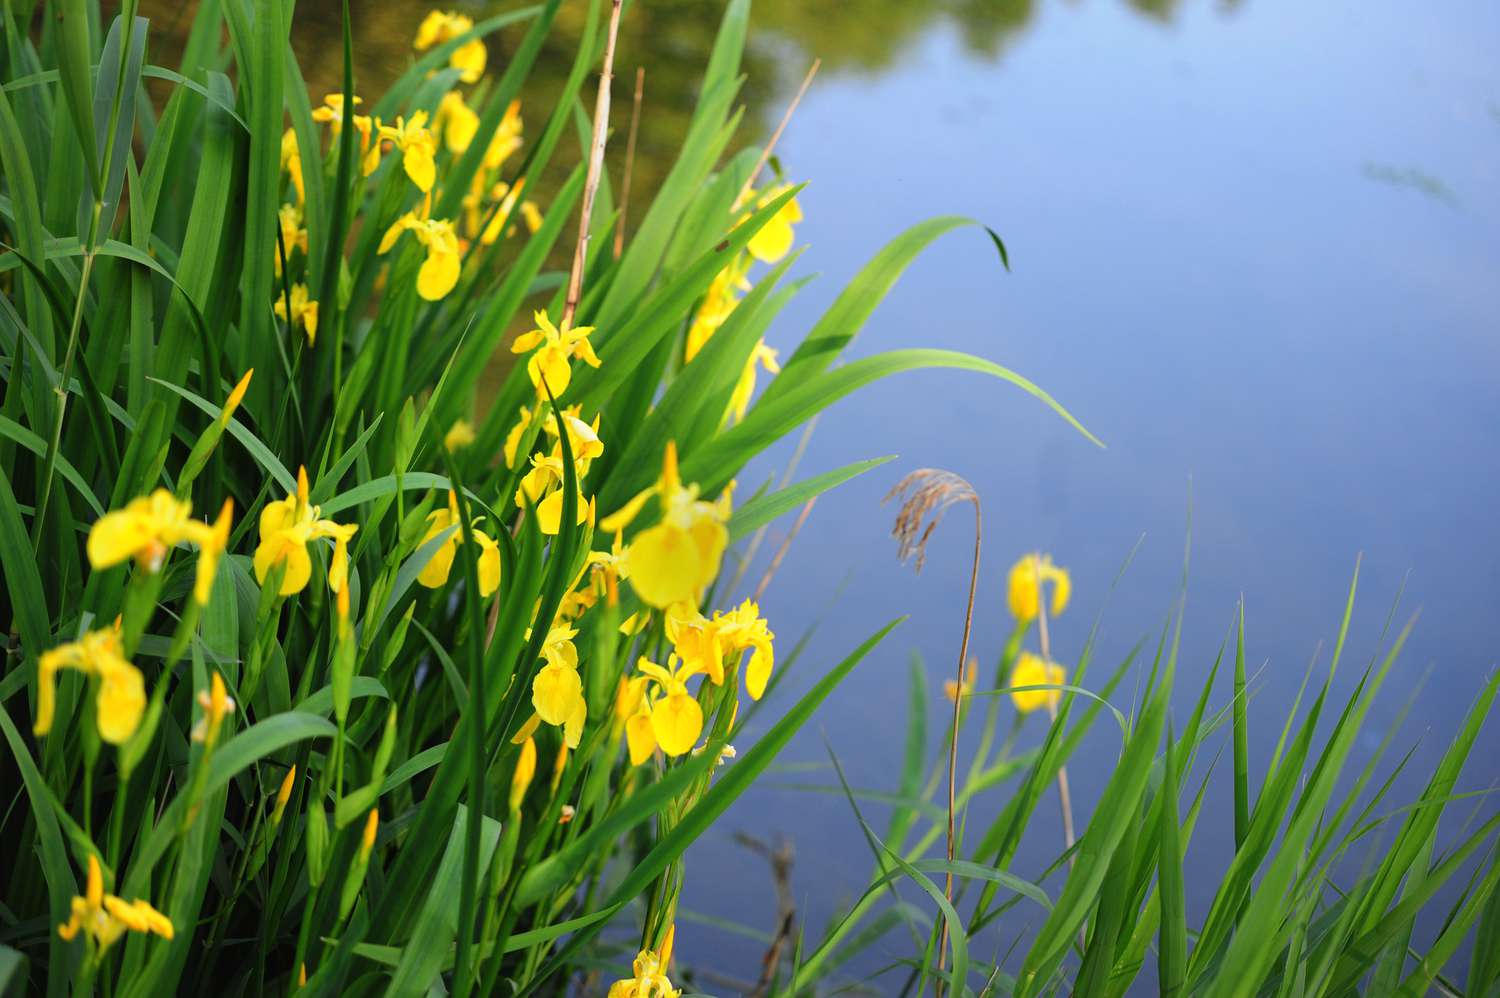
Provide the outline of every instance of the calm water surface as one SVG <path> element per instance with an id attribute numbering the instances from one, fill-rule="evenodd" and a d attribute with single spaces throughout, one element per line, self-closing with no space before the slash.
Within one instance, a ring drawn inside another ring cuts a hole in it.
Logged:
<path id="1" fill-rule="evenodd" d="M 939 213 L 971 214 L 1004 234 L 1014 269 L 1006 275 L 980 233 L 948 235 L 915 265 L 866 328 L 851 354 L 922 344 L 972 351 L 1013 367 L 1048 388 L 1109 444 L 1099 451 L 1027 397 L 979 376 L 947 372 L 894 377 L 831 409 L 820 424 L 800 468 L 809 475 L 863 456 L 896 453 L 899 460 L 819 501 L 764 603 L 785 648 L 809 625 L 819 627 L 772 715 L 887 618 L 910 612 L 912 618 L 853 674 L 784 757 L 825 766 L 831 745 L 856 787 L 894 789 L 900 775 L 910 652 L 924 654 L 934 694 L 955 660 L 971 544 L 966 511 L 943 526 L 920 577 L 897 565 L 882 495 L 905 470 L 938 465 L 966 476 L 984 498 L 987 535 L 974 641 L 988 668 L 1009 630 L 1003 574 L 1018 553 L 1039 547 L 1073 571 L 1075 602 L 1054 628 L 1054 655 L 1070 662 L 1099 618 L 1098 663 L 1110 668 L 1143 638 L 1153 645 L 1179 588 L 1191 505 L 1191 567 L 1176 720 L 1184 721 L 1243 594 L 1257 694 L 1251 706 L 1253 775 L 1266 761 L 1310 659 L 1325 669 L 1357 555 L 1363 552 L 1359 600 L 1336 690 L 1346 696 L 1380 642 L 1391 604 L 1405 585 L 1396 621 L 1422 616 L 1369 722 L 1356 769 L 1409 703 L 1396 754 L 1416 744 L 1411 772 L 1428 771 L 1497 658 L 1500 546 L 1494 433 L 1500 418 L 1500 8 L 1491 3 L 1141 4 L 1086 0 L 997 6 L 993 12 L 905 19 L 882 45 L 879 18 L 849 3 L 817 35 L 873 51 L 823 71 L 778 149 L 791 176 L 806 179 L 803 270 L 824 274 L 785 311 L 770 340 L 789 349 L 876 247 L 914 221 Z M 776 905 L 765 863 L 733 842 L 735 829 L 795 843 L 793 886 L 810 937 L 862 888 L 872 865 L 844 799 L 783 784 L 835 781 L 827 771 L 782 773 L 754 791 L 691 853 L 686 906 L 770 929 Z M 1210 794 L 1188 866 L 1189 914 L 1201 917 L 1228 856 L 1229 796 Z M 762 946 L 709 926 L 683 924 L 678 949 L 740 980 L 755 978 Z M 1085 803 L 1100 791 L 1119 743 L 1103 724 L 1072 767 L 1075 792 Z M 788 92 L 816 47 L 785 39 L 776 12 L 756 16 Z M 1016 869 L 1032 876 L 1061 848 L 1054 800 L 1046 799 Z M 1500 728 L 1492 724 L 1476 748 L 1463 786 L 1485 788 L 1499 777 Z M 909 953 L 900 931 L 855 964 L 865 974 Z M 1028 927 L 1019 919 L 975 951 L 987 959 Z M 758 484 L 791 455 L 788 441 L 744 480 Z M 977 805 L 972 824 L 1004 805 L 1005 787 Z M 1145 541 L 1111 597 L 1110 584 L 1141 537 Z M 1404 780 L 1397 797 L 1412 800 L 1421 784 Z"/>

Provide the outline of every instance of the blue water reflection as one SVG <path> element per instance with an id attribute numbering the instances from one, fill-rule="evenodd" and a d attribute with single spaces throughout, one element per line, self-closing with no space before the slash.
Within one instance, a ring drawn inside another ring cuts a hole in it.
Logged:
<path id="1" fill-rule="evenodd" d="M 1037 3 L 992 60 L 975 52 L 953 20 L 938 20 L 880 72 L 824 73 L 799 111 L 779 150 L 793 176 L 807 179 L 804 268 L 825 275 L 788 307 L 769 339 L 784 347 L 809 327 L 872 250 L 912 222 L 941 212 L 973 215 L 1005 235 L 1015 272 L 1006 275 L 980 232 L 948 235 L 914 266 L 855 343 L 853 355 L 914 344 L 973 350 L 1044 384 L 1109 444 L 1099 451 L 1026 396 L 976 375 L 942 372 L 894 377 L 833 408 L 820 423 L 801 467 L 809 475 L 863 456 L 896 452 L 899 460 L 823 499 L 786 559 L 764 605 L 786 648 L 805 626 L 820 625 L 798 670 L 778 694 L 781 708 L 888 617 L 913 616 L 833 697 L 786 758 L 826 764 L 825 737 L 857 786 L 893 790 L 899 776 L 911 649 L 925 655 L 934 697 L 953 668 L 967 580 L 967 513 L 943 525 L 920 578 L 897 565 L 881 496 L 905 470 L 934 465 L 964 474 L 984 497 L 988 533 L 975 642 L 988 669 L 1008 631 L 1003 572 L 1022 550 L 1045 549 L 1073 571 L 1074 605 L 1053 629 L 1055 655 L 1071 662 L 1098 614 L 1100 674 L 1144 638 L 1152 648 L 1179 587 L 1191 497 L 1191 574 L 1181 667 L 1180 723 L 1244 595 L 1254 671 L 1252 774 L 1267 758 L 1310 659 L 1326 667 L 1357 553 L 1364 552 L 1360 597 L 1336 690 L 1345 696 L 1376 651 L 1393 599 L 1406 584 L 1396 627 L 1420 607 L 1421 619 L 1368 725 L 1366 754 L 1412 700 L 1396 751 L 1417 742 L 1411 772 L 1429 770 L 1496 659 L 1500 553 L 1494 432 L 1500 418 L 1500 13 L 1496 4 L 1303 3 L 1181 4 L 1165 19 L 1116 2 Z M 752 791 L 692 853 L 685 905 L 769 929 L 776 906 L 765 864 L 730 841 L 736 828 L 796 843 L 794 887 L 810 941 L 864 883 L 872 866 L 843 798 L 768 785 Z M 1211 793 L 1188 867 L 1190 919 L 1203 909 L 1226 859 L 1229 797 Z M 756 978 L 761 945 L 702 925 L 683 924 L 678 947 L 741 980 Z M 1075 791 L 1086 803 L 1106 779 L 1119 739 L 1102 726 L 1073 766 Z M 1016 867 L 1034 874 L 1059 850 L 1050 796 Z M 1490 727 L 1477 747 L 1463 786 L 1486 787 L 1499 776 L 1500 730 Z M 911 951 L 900 930 L 854 965 L 865 974 Z M 746 479 L 755 485 L 790 456 L 786 441 Z M 975 955 L 991 959 L 1025 923 L 1015 922 Z M 1142 534 L 1146 540 L 1111 598 L 1110 583 Z M 770 782 L 835 782 L 825 772 L 782 774 Z M 977 806 L 973 822 L 1003 805 L 1005 788 Z M 1405 779 L 1396 796 L 1409 801 L 1421 787 Z"/>

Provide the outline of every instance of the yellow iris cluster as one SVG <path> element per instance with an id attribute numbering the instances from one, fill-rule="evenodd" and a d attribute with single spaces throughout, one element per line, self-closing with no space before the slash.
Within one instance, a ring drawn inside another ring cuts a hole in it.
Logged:
<path id="1" fill-rule="evenodd" d="M 384 151 L 399 153 L 404 173 L 423 196 L 418 206 L 400 215 L 385 231 L 377 252 L 387 254 L 405 233 L 412 233 L 426 253 L 417 275 L 417 292 L 426 301 L 440 301 L 453 290 L 461 277 L 462 255 L 475 238 L 487 245 L 499 238 L 505 220 L 517 208 L 532 233 L 541 225 L 541 213 L 532 201 L 519 201 L 524 181 L 506 185 L 497 175 L 502 164 L 521 144 L 520 103 L 512 102 L 498 126 L 463 200 L 467 237 L 461 237 L 453 219 L 431 218 L 432 193 L 438 182 L 439 139 L 450 154 L 459 155 L 468 149 L 479 129 L 480 117 L 457 90 L 444 93 L 433 114 L 423 109 L 384 123 L 379 117 L 352 113 L 364 101 L 356 94 L 346 109 L 343 93 L 330 93 L 310 115 L 315 122 L 327 124 L 334 139 L 348 123 L 359 133 L 358 154 L 361 176 L 368 177 L 378 169 Z M 306 200 L 302 152 L 295 131 L 287 128 L 281 143 L 281 172 L 288 177 L 295 201 L 280 208 L 281 245 L 275 260 L 275 275 L 282 277 L 284 250 L 286 266 L 292 267 L 295 252 L 302 271 L 310 248 L 302 217 Z M 272 311 L 292 328 L 302 327 L 310 347 L 315 345 L 320 307 L 303 280 L 276 294 Z M 433 11 L 420 23 L 413 45 L 419 51 L 455 41 L 474 32 L 473 19 L 453 12 Z M 464 84 L 478 83 L 487 65 L 487 49 L 482 39 L 475 36 L 453 47 L 448 59 Z M 498 207 L 486 212 L 488 203 Z"/>
<path id="2" fill-rule="evenodd" d="M 72 899 L 69 921 L 58 926 L 58 933 L 65 940 L 71 941 L 82 931 L 99 953 L 104 951 L 128 931 L 153 934 L 169 940 L 174 936 L 173 922 L 145 900 L 126 901 L 103 890 L 103 876 L 97 857 L 91 853 L 88 858 L 88 869 L 85 894 Z"/>
<path id="3" fill-rule="evenodd" d="M 524 509 L 528 505 L 534 506 L 539 527 L 542 533 L 550 536 L 558 534 L 563 508 L 564 467 L 560 438 L 548 454 L 532 454 L 531 468 L 521 480 L 514 497 L 515 506 Z M 580 419 L 580 407 L 572 407 L 561 413 L 561 421 L 566 428 L 573 458 L 575 475 L 580 487 L 575 525 L 585 523 L 593 514 L 593 502 L 582 494 L 582 484 L 594 459 L 603 454 L 604 445 L 598 434 L 599 416 L 590 424 Z M 543 427 L 552 437 L 559 437 L 557 420 L 544 420 Z"/>
<path id="4" fill-rule="evenodd" d="M 738 306 L 741 293 L 750 289 L 748 274 L 754 262 L 773 263 L 783 259 L 794 243 L 794 226 L 803 219 L 800 203 L 793 197 L 749 241 L 745 249 L 733 259 L 717 274 L 696 311 L 686 338 L 684 362 L 691 362 Z M 780 372 L 778 352 L 768 346 L 762 337 L 751 352 L 731 395 L 729 409 L 735 420 L 743 419 L 755 390 L 758 370 L 763 369 L 772 375 Z M 750 211 L 764 206 L 787 191 L 785 184 L 761 192 L 749 191 L 742 200 L 740 222 L 749 217 Z"/>

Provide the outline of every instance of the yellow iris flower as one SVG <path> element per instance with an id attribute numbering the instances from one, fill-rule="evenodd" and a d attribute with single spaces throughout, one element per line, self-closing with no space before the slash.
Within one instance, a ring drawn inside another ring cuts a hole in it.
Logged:
<path id="1" fill-rule="evenodd" d="M 637 713 L 628 720 L 626 730 L 632 761 L 649 756 L 648 737 L 670 757 L 680 756 L 693 748 L 702 731 L 704 720 L 702 709 L 697 700 L 687 689 L 685 682 L 699 671 L 697 664 L 684 662 L 675 655 L 671 655 L 666 668 L 641 656 L 637 663 L 638 670 L 652 681 L 654 688 L 643 698 Z"/>
<path id="2" fill-rule="evenodd" d="M 741 255 L 718 273 L 711 283 L 695 315 L 687 335 L 684 354 L 684 362 L 691 362 L 713 335 L 723 324 L 739 303 L 738 291 L 749 290 L 750 285 L 747 279 L 748 258 Z"/>
<path id="3" fill-rule="evenodd" d="M 1054 617 L 1060 615 L 1066 607 L 1071 594 L 1071 581 L 1067 571 L 1054 565 L 1049 554 L 1030 553 L 1021 557 L 1010 570 L 1008 581 L 1008 601 L 1011 612 L 1018 621 L 1031 621 L 1039 615 L 1043 586 L 1050 584 L 1052 589 L 1049 613 Z"/>
<path id="4" fill-rule="evenodd" d="M 431 511 L 427 518 L 427 528 L 419 547 L 451 528 L 451 532 L 417 576 L 417 582 L 428 588 L 437 588 L 447 584 L 459 545 L 463 543 L 463 533 L 455 494 L 450 490 L 447 508 Z M 477 521 L 472 531 L 474 539 L 480 550 L 477 567 L 480 596 L 486 598 L 495 592 L 500 585 L 502 566 L 497 541 L 477 529 Z"/>
<path id="5" fill-rule="evenodd" d="M 693 671 L 705 673 L 715 684 L 722 684 L 725 664 L 737 658 L 746 650 L 753 651 L 745 673 L 747 691 L 753 700 L 759 700 L 764 693 L 774 664 L 774 636 L 755 602 L 747 599 L 730 612 L 716 611 L 711 619 L 704 616 L 688 603 L 678 603 L 667 608 L 665 622 L 668 639 L 673 642 L 675 651 Z"/>
<path id="6" fill-rule="evenodd" d="M 58 926 L 58 934 L 62 939 L 72 941 L 81 931 L 89 937 L 100 952 L 105 950 L 127 931 L 155 934 L 169 940 L 175 936 L 172 921 L 144 900 L 128 902 L 103 890 L 102 874 L 97 857 L 90 853 L 85 895 L 73 897 L 69 921 Z"/>
<path id="7" fill-rule="evenodd" d="M 120 631 L 118 625 L 89 632 L 77 641 L 64 644 L 43 653 L 38 660 L 38 699 L 33 732 L 39 736 L 48 734 L 54 721 L 56 676 L 63 669 L 74 669 L 97 680 L 96 703 L 97 726 L 101 738 L 110 744 L 121 745 L 137 731 L 146 705 L 146 695 L 142 673 L 123 656 Z"/>
<path id="8" fill-rule="evenodd" d="M 674 989 L 667 975 L 670 966 L 675 928 L 674 924 L 668 928 L 661 947 L 657 951 L 641 950 L 633 961 L 632 977 L 616 981 L 610 987 L 607 998 L 678 998 L 682 993 L 680 989 Z"/>
<path id="9" fill-rule="evenodd" d="M 781 369 L 779 364 L 777 351 L 767 346 L 762 338 L 756 345 L 747 360 L 731 396 L 729 407 L 736 421 L 743 420 L 754 392 L 757 379 L 757 366 L 763 367 L 770 374 L 779 373 Z"/>
<path id="10" fill-rule="evenodd" d="M 362 174 L 367 177 L 378 168 L 380 157 L 380 145 L 378 141 L 372 143 L 372 137 L 380 133 L 379 120 L 366 115 L 353 114 L 351 118 L 356 129 L 360 135 L 360 150 Z M 311 116 L 314 121 L 328 123 L 334 136 L 339 134 L 344 120 L 343 93 L 331 93 L 325 95 L 323 105 L 312 110 Z M 364 101 L 356 94 L 352 103 L 357 106 Z"/>
<path id="11" fill-rule="evenodd" d="M 150 496 L 134 499 L 123 509 L 108 513 L 90 527 L 86 548 L 91 565 L 96 569 L 104 569 L 134 558 L 139 566 L 150 572 L 159 571 L 168 550 L 179 543 L 191 543 L 199 547 L 199 560 L 194 592 L 196 601 L 201 605 L 207 603 L 219 558 L 226 549 L 233 502 L 226 502 L 214 524 L 191 519 L 191 503 L 178 499 L 165 489 L 157 489 Z M 231 414 L 248 382 L 248 374 L 231 396 L 224 411 Z"/>
<path id="12" fill-rule="evenodd" d="M 586 718 L 587 708 L 578 667 L 578 654 L 572 639 L 578 632 L 570 627 L 554 627 L 549 632 L 541 651 L 546 663 L 533 680 L 532 701 L 537 717 L 548 724 L 564 727 L 565 744 L 572 749 L 578 745 Z"/>
<path id="13" fill-rule="evenodd" d="M 509 105 L 486 151 L 482 164 L 486 172 L 493 173 L 522 145 L 523 124 L 520 111 L 520 101 L 516 98 Z"/>
<path id="14" fill-rule="evenodd" d="M 479 114 L 467 105 L 462 96 L 456 91 L 449 91 L 441 99 L 433 120 L 433 129 L 441 129 L 445 145 L 450 152 L 458 154 L 466 151 L 478 129 L 480 122 Z"/>
<path id="15" fill-rule="evenodd" d="M 514 341 L 511 348 L 513 353 L 520 354 L 534 350 L 527 362 L 528 373 L 541 398 L 545 396 L 544 382 L 554 398 L 562 397 L 571 379 L 570 359 L 578 359 L 597 369 L 601 363 L 588 339 L 594 327 L 571 328 L 566 322 L 561 329 L 552 323 L 544 309 L 533 313 L 537 328 L 521 335 Z"/>
<path id="16" fill-rule="evenodd" d="M 452 453 L 471 445 L 476 439 L 476 434 L 472 424 L 468 420 L 458 419 L 452 425 L 444 438 L 444 449 Z"/>
<path id="17" fill-rule="evenodd" d="M 305 588 L 311 576 L 311 560 L 307 544 L 322 538 L 332 538 L 335 543 L 333 556 L 328 569 L 329 588 L 337 593 L 347 581 L 348 543 L 358 529 L 357 525 L 342 525 L 320 517 L 320 509 L 308 501 L 309 488 L 305 468 L 299 468 L 297 492 L 282 500 L 270 503 L 262 511 L 259 523 L 260 542 L 254 554 L 253 565 L 257 580 L 263 582 L 274 566 L 286 565 L 279 592 L 283 596 L 293 595 Z"/>
<path id="18" fill-rule="evenodd" d="M 397 117 L 395 126 L 379 125 L 378 133 L 382 141 L 390 141 L 402 154 L 404 171 L 423 194 L 432 190 L 436 175 L 436 141 L 427 127 L 428 116 L 425 111 L 416 111 L 409 121 L 402 116 Z"/>
<path id="19" fill-rule="evenodd" d="M 318 325 L 319 305 L 317 301 L 310 298 L 310 293 L 304 283 L 296 283 L 291 286 L 288 293 L 284 295 L 278 292 L 273 303 L 273 313 L 287 322 L 291 327 L 301 324 L 307 337 L 309 348 L 315 344 Z"/>
<path id="20" fill-rule="evenodd" d="M 669 441 L 665 450 L 662 475 L 657 483 L 633 497 L 624 507 L 599 522 L 602 529 L 611 532 L 623 529 L 637 516 L 650 496 L 658 497 L 661 509 L 660 522 L 636 535 L 626 556 L 632 586 L 639 597 L 650 606 L 664 608 L 676 603 L 698 603 L 705 588 L 717 574 L 728 540 L 731 488 L 717 501 L 711 502 L 698 499 L 698 486 L 683 486 L 679 476 L 675 444 Z"/>
<path id="21" fill-rule="evenodd" d="M 282 273 L 282 250 L 289 262 L 295 249 L 300 249 L 305 258 L 308 251 L 308 230 L 304 228 L 301 209 L 296 205 L 287 204 L 281 206 L 278 212 L 278 219 L 281 232 L 281 245 L 273 254 L 274 274 L 279 278 Z"/>
<path id="22" fill-rule="evenodd" d="M 803 220 L 803 214 L 798 200 L 794 197 L 783 206 L 748 242 L 747 250 L 756 259 L 765 263 L 773 263 L 782 259 L 791 249 L 794 239 L 794 226 Z M 766 191 L 756 202 L 756 208 L 765 206 L 788 189 L 786 184 Z"/>
<path id="23" fill-rule="evenodd" d="M 413 45 L 416 50 L 421 51 L 438 44 L 452 40 L 472 30 L 475 24 L 471 18 L 457 13 L 433 10 L 429 13 L 419 26 Z M 460 70 L 460 79 L 465 83 L 476 83 L 483 74 L 487 61 L 487 49 L 482 39 L 475 38 L 455 49 L 449 60 L 450 66 Z"/>
<path id="24" fill-rule="evenodd" d="M 417 287 L 419 295 L 427 301 L 439 301 L 457 285 L 461 270 L 460 246 L 451 222 L 426 218 L 424 205 L 421 210 L 408 212 L 396 220 L 385 233 L 378 248 L 380 255 L 389 252 L 404 231 L 411 231 L 425 248 L 428 255 L 418 272 Z"/>
<path id="25" fill-rule="evenodd" d="M 513 773 L 508 800 L 510 814 L 514 815 L 519 812 L 521 804 L 535 776 L 537 765 L 537 750 L 534 739 L 529 736 L 523 740 Z"/>
<path id="26" fill-rule="evenodd" d="M 1038 656 L 1029 652 L 1021 652 L 1010 678 L 1010 685 L 1014 687 L 1048 685 L 1054 686 L 1064 684 L 1067 678 L 1066 669 L 1054 663 L 1046 663 Z M 1053 689 L 1012 692 L 1011 696 L 1016 709 L 1022 713 L 1028 713 L 1045 706 L 1049 711 L 1055 709 L 1061 697 L 1061 691 Z"/>
<path id="27" fill-rule="evenodd" d="M 295 132 L 289 128 L 283 134 L 280 146 L 280 171 L 289 175 L 299 205 L 305 203 L 305 190 L 300 153 Z"/>

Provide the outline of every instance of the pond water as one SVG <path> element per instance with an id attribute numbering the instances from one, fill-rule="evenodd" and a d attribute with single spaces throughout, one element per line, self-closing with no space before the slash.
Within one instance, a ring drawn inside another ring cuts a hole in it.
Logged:
<path id="1" fill-rule="evenodd" d="M 1393 2 L 1080 3 L 940 4 L 883 35 L 880 13 L 851 3 L 821 17 L 815 35 L 785 34 L 776 9 L 754 19 L 781 59 L 780 110 L 813 53 L 826 63 L 778 148 L 790 176 L 806 180 L 803 271 L 823 274 L 772 327 L 771 344 L 790 347 L 876 247 L 914 221 L 942 212 L 971 215 L 1001 232 L 1011 252 L 1009 275 L 977 230 L 948 235 L 913 266 L 855 343 L 853 355 L 918 344 L 968 350 L 1010 366 L 1046 387 L 1109 445 L 1098 450 L 1029 398 L 977 375 L 943 372 L 893 377 L 832 408 L 818 426 L 799 469 L 809 475 L 865 455 L 898 454 L 898 460 L 820 500 L 782 565 L 764 605 L 786 646 L 811 623 L 819 628 L 779 698 L 782 707 L 881 623 L 904 612 L 912 616 L 835 694 L 784 758 L 826 768 L 774 776 L 769 783 L 835 783 L 824 742 L 836 752 L 854 787 L 894 790 L 900 777 L 910 651 L 923 652 L 935 697 L 928 728 L 937 740 L 941 678 L 952 675 L 968 578 L 971 516 L 961 508 L 940 528 L 920 577 L 897 564 L 882 495 L 906 470 L 933 465 L 963 474 L 983 497 L 987 532 L 973 641 L 988 669 L 1010 629 L 1003 575 L 1017 554 L 1040 548 L 1072 570 L 1074 603 L 1053 628 L 1054 655 L 1071 662 L 1099 617 L 1096 682 L 1141 639 L 1152 648 L 1179 589 L 1191 504 L 1191 563 L 1176 720 L 1184 721 L 1243 594 L 1253 672 L 1251 774 L 1262 771 L 1310 660 L 1325 670 L 1357 556 L 1363 552 L 1359 597 L 1336 690 L 1346 696 L 1376 651 L 1393 601 L 1405 585 L 1396 625 L 1420 608 L 1421 618 L 1370 719 L 1354 770 L 1409 706 L 1394 754 L 1416 744 L 1411 773 L 1428 772 L 1497 659 L 1500 546 L 1494 433 L 1500 412 L 1500 7 L 1480 1 L 1420 7 Z M 755 790 L 691 853 L 686 905 L 769 929 L 776 907 L 766 864 L 731 840 L 737 828 L 795 844 L 794 891 L 810 937 L 867 881 L 872 861 L 843 797 L 770 785 Z M 1188 865 L 1189 917 L 1201 916 L 1229 857 L 1230 796 L 1210 793 Z M 728 977 L 754 980 L 761 946 L 707 926 L 683 926 L 678 951 L 710 955 Z M 1106 721 L 1073 764 L 1073 786 L 1085 809 L 1108 776 L 1119 739 Z M 1061 847 L 1054 800 L 1048 796 L 1016 871 L 1034 875 Z M 1463 786 L 1484 789 L 1499 777 L 1500 730 L 1492 724 L 1476 747 Z M 909 953 L 900 930 L 857 964 L 866 974 Z M 990 936 L 975 957 L 1005 950 L 1025 921 Z M 790 441 L 745 480 L 757 484 L 790 456 Z M 977 805 L 971 824 L 1002 806 L 1008 786 Z M 1140 538 L 1145 541 L 1111 597 L 1110 584 Z M 1412 800 L 1421 784 L 1404 779 L 1395 799 Z M 818 49 L 848 43 L 855 58 Z"/>
<path id="2" fill-rule="evenodd" d="M 1335 693 L 1346 696 L 1381 641 L 1392 602 L 1405 586 L 1396 625 L 1420 607 L 1422 617 L 1369 722 L 1355 769 L 1408 707 L 1394 755 L 1416 744 L 1410 772 L 1428 771 L 1494 664 L 1500 637 L 1500 529 L 1494 435 L 1500 411 L 1500 7 L 1490 2 L 1113 0 L 866 0 L 835 5 L 769 0 L 756 4 L 747 64 L 750 131 L 768 133 L 814 55 L 825 62 L 777 150 L 790 178 L 806 181 L 800 272 L 824 275 L 789 305 L 768 339 L 788 351 L 874 250 L 910 224 L 936 214 L 963 213 L 996 228 L 1011 250 L 1008 274 L 978 229 L 946 236 L 912 266 L 849 353 L 922 345 L 968 350 L 1012 367 L 1051 391 L 1109 445 L 1099 450 L 1022 393 L 978 375 L 943 372 L 897 376 L 831 408 L 809 441 L 799 476 L 884 453 L 898 459 L 818 501 L 763 601 L 784 653 L 809 626 L 818 629 L 756 730 L 888 618 L 912 615 L 837 691 L 783 758 L 791 765 L 752 791 L 690 852 L 685 908 L 770 931 L 777 907 L 767 864 L 733 840 L 736 830 L 795 846 L 792 888 L 810 943 L 866 882 L 872 865 L 847 802 L 831 789 L 830 747 L 857 788 L 895 790 L 901 765 L 911 652 L 921 651 L 930 677 L 932 752 L 941 727 L 941 679 L 952 674 L 972 551 L 966 509 L 940 528 L 920 577 L 897 563 L 882 496 L 905 471 L 932 465 L 963 474 L 982 496 L 987 526 L 973 650 L 988 669 L 1012 626 L 1004 603 L 1004 572 L 1022 551 L 1047 550 L 1073 573 L 1073 604 L 1052 627 L 1054 656 L 1072 663 L 1097 617 L 1097 682 L 1141 640 L 1153 646 L 1179 591 L 1191 507 L 1191 562 L 1176 719 L 1183 721 L 1244 596 L 1254 688 L 1251 774 L 1262 771 L 1310 660 L 1325 669 L 1357 556 L 1363 551 L 1359 600 Z M 648 65 L 639 181 L 648 187 L 676 147 L 720 5 L 640 0 L 625 21 L 615 107 L 626 106 L 634 65 Z M 684 917 L 677 952 L 717 973 L 699 986 L 726 993 L 757 976 L 763 943 Z M 362 90 L 404 65 L 417 16 L 405 5 L 354 3 Z M 1211 792 L 1188 862 L 1189 921 L 1201 916 L 1229 855 L 1230 797 Z M 338 80 L 336 5 L 301 4 L 296 41 L 309 82 L 331 90 Z M 1073 790 L 1084 815 L 1109 774 L 1119 741 L 1106 720 L 1072 764 Z M 1061 848 L 1054 798 L 1048 795 L 1015 869 L 1034 876 Z M 1500 729 L 1483 733 L 1463 787 L 1487 787 L 1499 777 Z M 860 977 L 910 953 L 900 931 L 850 965 Z M 786 465 L 796 441 L 784 441 L 742 479 L 751 488 Z M 1028 926 L 1023 918 L 986 937 L 975 958 L 990 959 Z M 566 38 L 539 68 L 542 88 L 566 72 Z M 976 803 L 973 823 L 1003 806 L 1008 785 Z M 750 586 L 788 524 L 779 524 L 762 549 Z M 1408 801 L 1421 787 L 1405 779 L 1395 797 Z M 1117 698 L 1130 708 L 1133 677 Z"/>

